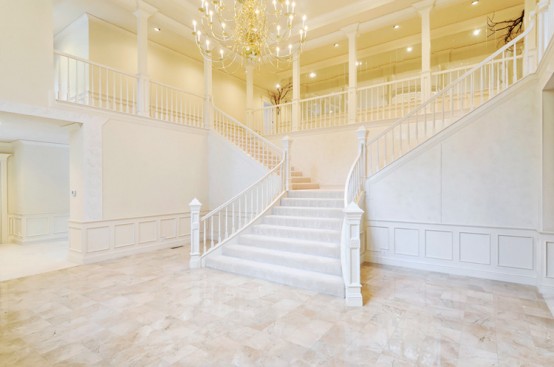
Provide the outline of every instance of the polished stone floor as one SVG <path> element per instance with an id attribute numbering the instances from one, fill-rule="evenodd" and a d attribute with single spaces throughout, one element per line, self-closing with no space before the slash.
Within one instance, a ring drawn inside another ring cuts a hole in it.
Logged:
<path id="1" fill-rule="evenodd" d="M 554 320 L 544 301 L 533 287 L 389 267 L 363 265 L 363 273 L 365 306 L 360 308 L 346 308 L 340 299 L 207 269 L 188 270 L 185 248 L 178 248 L 139 255 L 112 261 L 63 269 L 40 275 L 0 282 L 0 366 L 326 366 L 554 366 Z"/>

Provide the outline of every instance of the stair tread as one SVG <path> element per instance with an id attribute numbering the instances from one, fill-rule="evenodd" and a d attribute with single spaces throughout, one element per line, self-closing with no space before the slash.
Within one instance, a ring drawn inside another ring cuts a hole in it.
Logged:
<path id="1" fill-rule="evenodd" d="M 282 242 L 297 243 L 307 245 L 319 246 L 331 248 L 339 248 L 338 244 L 334 242 L 320 241 L 316 240 L 302 239 L 290 238 L 270 236 L 259 234 L 249 233 L 245 233 L 240 236 L 254 240 L 265 241 L 271 240 L 269 241 Z"/>
<path id="2" fill-rule="evenodd" d="M 309 228 L 301 227 L 288 226 L 284 225 L 270 224 L 260 223 L 262 224 L 256 224 L 254 227 L 265 229 L 287 229 L 293 231 L 302 231 L 309 232 L 324 233 L 335 234 L 340 231 L 332 229 Z"/>
<path id="3" fill-rule="evenodd" d="M 317 217 L 306 216 L 284 215 L 269 214 L 264 217 L 265 218 L 285 219 L 304 220 L 314 220 L 328 222 L 339 222 L 342 220 L 339 218 Z"/>

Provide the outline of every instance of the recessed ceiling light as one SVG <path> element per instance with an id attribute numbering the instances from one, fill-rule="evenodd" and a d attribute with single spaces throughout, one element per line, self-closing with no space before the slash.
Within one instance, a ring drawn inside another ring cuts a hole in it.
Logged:
<path id="1" fill-rule="evenodd" d="M 158 27 L 154 27 L 154 29 L 156 32 L 160 32 L 161 30 L 162 29 Z"/>
<path id="2" fill-rule="evenodd" d="M 339 43 L 334 43 L 333 47 L 334 46 L 336 48 L 338 48 L 340 46 Z"/>
<path id="3" fill-rule="evenodd" d="M 478 36 L 481 32 L 481 29 L 476 29 L 472 32 L 474 36 Z"/>
<path id="4" fill-rule="evenodd" d="M 411 46 L 410 46 L 406 48 L 407 53 L 408 52 L 412 52 L 413 51 L 413 47 Z"/>
<path id="5" fill-rule="evenodd" d="M 356 61 L 356 66 L 361 66 L 362 64 L 362 62 L 360 61 Z"/>
<path id="6" fill-rule="evenodd" d="M 475 5 L 479 4 L 479 0 L 473 0 L 471 3 L 471 5 L 475 6 Z"/>
<path id="7" fill-rule="evenodd" d="M 399 24 L 395 24 L 393 27 L 394 30 L 395 28 L 395 30 L 400 28 L 400 25 Z"/>
<path id="8" fill-rule="evenodd" d="M 276 89 L 280 89 L 281 87 L 279 83 L 278 82 L 275 86 Z"/>
<path id="9" fill-rule="evenodd" d="M 314 78 L 318 75 L 314 72 L 310 72 L 309 75 L 309 77 L 313 79 Z"/>

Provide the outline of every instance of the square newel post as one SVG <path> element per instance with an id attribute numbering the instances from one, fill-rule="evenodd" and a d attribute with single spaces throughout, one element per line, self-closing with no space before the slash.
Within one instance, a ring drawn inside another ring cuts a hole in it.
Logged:
<path id="1" fill-rule="evenodd" d="M 191 233 L 190 240 L 191 244 L 190 259 L 189 265 L 191 269 L 197 268 L 201 268 L 200 245 L 200 209 L 202 205 L 196 198 L 189 203 L 191 218 Z"/>
<path id="2" fill-rule="evenodd" d="M 290 188 L 290 169 L 291 171 L 290 162 L 290 149 L 292 141 L 290 137 L 287 135 L 282 138 L 283 147 L 285 162 L 285 172 L 284 176 L 285 184 L 285 189 L 287 192 Z"/>
<path id="3" fill-rule="evenodd" d="M 365 185 L 365 179 L 367 175 L 367 167 L 366 162 L 367 160 L 366 155 L 367 157 L 366 148 L 366 140 L 367 132 L 366 128 L 362 124 L 358 129 L 356 133 L 357 134 L 358 144 L 358 150 L 361 154 L 361 159 L 362 171 L 361 173 L 364 179 L 364 187 Z"/>
<path id="4" fill-rule="evenodd" d="M 346 273 L 342 275 L 345 277 L 345 300 L 347 306 L 359 307 L 363 305 L 363 301 L 361 292 L 360 259 L 361 258 L 360 251 L 360 224 L 363 211 L 353 201 L 343 210 L 345 215 L 346 233 L 347 239 L 345 253 Z"/>

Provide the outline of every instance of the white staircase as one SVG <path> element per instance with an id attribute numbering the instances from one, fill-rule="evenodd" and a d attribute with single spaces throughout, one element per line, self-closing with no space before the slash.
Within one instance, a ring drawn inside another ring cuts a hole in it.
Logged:
<path id="1" fill-rule="evenodd" d="M 282 198 L 279 205 L 231 242 L 222 247 L 220 252 L 208 255 L 205 263 L 207 267 L 244 275 L 340 297 L 344 297 L 344 282 L 342 276 L 340 253 L 340 238 L 343 213 L 343 193 L 338 191 L 303 190 L 301 191 L 289 191 L 286 197 Z"/>
<path id="2" fill-rule="evenodd" d="M 304 176 L 302 171 L 297 170 L 293 167 L 291 171 L 290 178 L 290 184 L 292 190 L 316 190 L 320 188 L 319 184 L 312 182 L 311 178 Z"/>

